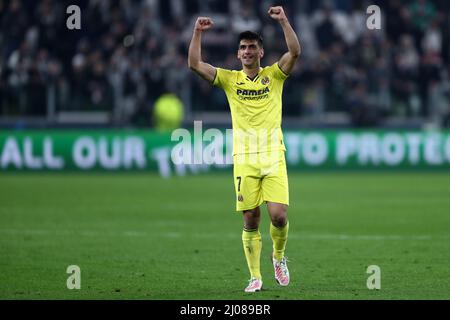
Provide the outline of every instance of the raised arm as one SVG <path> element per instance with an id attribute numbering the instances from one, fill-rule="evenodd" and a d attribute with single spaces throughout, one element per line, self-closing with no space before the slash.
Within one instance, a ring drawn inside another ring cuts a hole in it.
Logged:
<path id="1" fill-rule="evenodd" d="M 275 7 L 271 7 L 268 12 L 271 18 L 279 22 L 283 30 L 288 50 L 281 58 L 278 63 L 282 71 L 287 74 L 290 74 L 301 52 L 301 49 L 299 41 L 286 16 L 282 7 L 280 5 Z"/>
<path id="2" fill-rule="evenodd" d="M 188 64 L 189 68 L 198 74 L 203 78 L 211 83 L 213 82 L 216 75 L 216 68 L 209 64 L 202 61 L 201 54 L 201 36 L 203 31 L 212 28 L 213 22 L 210 18 L 206 17 L 199 17 L 196 21 L 193 33 L 192 39 L 189 46 L 188 60 Z"/>

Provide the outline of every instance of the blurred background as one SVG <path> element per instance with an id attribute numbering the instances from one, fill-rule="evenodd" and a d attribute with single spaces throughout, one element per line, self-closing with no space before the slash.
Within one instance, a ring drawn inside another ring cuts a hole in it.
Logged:
<path id="1" fill-rule="evenodd" d="M 5 128 L 97 127 L 141 127 L 150 128 L 158 126 L 158 103 L 174 105 L 183 110 L 174 118 L 189 127 L 195 118 L 211 126 L 230 127 L 231 121 L 225 96 L 222 91 L 211 86 L 187 69 L 187 51 L 195 19 L 200 15 L 208 15 L 215 20 L 214 29 L 205 33 L 203 39 L 203 59 L 216 66 L 240 69 L 240 64 L 236 57 L 236 34 L 246 30 L 255 30 L 262 34 L 266 50 L 263 65 L 274 63 L 287 50 L 281 28 L 266 15 L 273 1 L 233 0 L 105 0 L 64 1 L 0 0 L 0 125 Z M 428 126 L 441 128 L 450 126 L 450 3 L 444 0 L 378 1 L 324 0 L 280 1 L 301 41 L 303 52 L 298 64 L 285 85 L 283 100 L 283 126 L 288 128 L 323 127 L 422 128 Z M 371 3 L 381 7 L 382 30 L 368 30 L 366 9 Z M 81 8 L 81 30 L 68 30 L 66 7 L 75 3 Z"/>
<path id="2" fill-rule="evenodd" d="M 449 299 L 450 271 L 450 0 L 375 1 L 327 0 L 257 1 L 241 0 L 0 0 L 0 299 L 250 299 L 241 289 L 248 278 L 241 242 L 242 219 L 236 213 L 230 140 L 219 135 L 205 139 L 207 127 L 230 137 L 231 118 L 225 94 L 190 71 L 187 65 L 188 47 L 197 16 L 211 16 L 216 25 L 203 35 L 203 59 L 217 67 L 241 69 L 237 56 L 237 34 L 248 29 L 262 33 L 266 51 L 262 66 L 273 64 L 287 50 L 281 27 L 266 14 L 271 4 L 283 5 L 304 50 L 283 91 L 283 127 L 290 195 L 288 253 L 293 285 L 280 290 L 274 281 L 264 281 L 267 288 L 258 297 L 268 299 Z M 262 218 L 263 250 L 262 271 L 266 280 L 273 277 L 269 257 L 272 249 L 267 216 Z M 367 290 L 368 265 L 382 268 L 382 290 Z M 75 3 L 81 9 L 81 30 L 67 29 L 67 8 Z M 381 30 L 367 30 L 368 5 L 378 5 L 381 10 Z M 68 265 L 82 268 L 81 290 L 68 290 Z M 189 137 L 182 141 L 187 151 L 177 153 L 171 134 L 178 128 Z M 201 164 L 172 161 L 190 152 Z M 201 120 L 205 135 L 195 134 L 194 120 Z"/>

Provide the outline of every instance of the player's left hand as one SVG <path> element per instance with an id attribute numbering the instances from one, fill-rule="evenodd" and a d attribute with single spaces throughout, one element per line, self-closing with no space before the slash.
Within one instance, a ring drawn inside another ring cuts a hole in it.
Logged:
<path id="1" fill-rule="evenodd" d="M 274 7 L 270 7 L 268 13 L 273 20 L 280 21 L 287 20 L 287 18 L 284 11 L 282 6 L 276 6 Z"/>

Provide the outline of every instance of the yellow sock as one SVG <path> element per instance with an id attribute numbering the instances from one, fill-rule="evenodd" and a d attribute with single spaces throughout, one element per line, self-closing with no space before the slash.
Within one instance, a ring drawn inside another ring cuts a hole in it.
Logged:
<path id="1" fill-rule="evenodd" d="M 258 229 L 252 230 L 248 230 L 244 229 L 242 234 L 242 238 L 244 250 L 247 262 L 248 267 L 252 278 L 256 278 L 261 279 L 260 266 L 260 257 L 262 245 L 261 235 Z"/>
<path id="2" fill-rule="evenodd" d="M 276 260 L 281 261 L 284 255 L 288 234 L 289 225 L 289 221 L 284 227 L 280 228 L 275 227 L 271 222 L 270 227 L 270 233 L 273 243 L 273 255 Z"/>

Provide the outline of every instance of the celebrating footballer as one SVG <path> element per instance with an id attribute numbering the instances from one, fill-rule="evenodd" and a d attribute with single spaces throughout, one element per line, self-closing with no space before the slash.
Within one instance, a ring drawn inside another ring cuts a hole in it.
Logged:
<path id="1" fill-rule="evenodd" d="M 242 239 L 245 256 L 250 273 L 250 280 L 245 292 L 261 291 L 263 283 L 260 268 L 260 258 L 262 246 L 261 235 L 259 228 L 260 220 L 260 206 L 265 202 L 271 219 L 270 234 L 273 243 L 272 262 L 275 278 L 279 285 L 288 286 L 290 279 L 285 252 L 289 227 L 287 212 L 289 201 L 288 179 L 285 160 L 285 146 L 281 129 L 282 117 L 282 94 L 284 81 L 288 78 L 301 52 L 299 41 L 281 6 L 275 6 L 268 9 L 268 15 L 281 25 L 288 50 L 271 66 L 261 67 L 261 60 L 264 55 L 263 38 L 252 30 L 240 33 L 238 40 L 237 57 L 242 63 L 242 70 L 228 70 L 210 65 L 201 59 L 201 38 L 203 32 L 213 27 L 213 20 L 207 17 L 199 17 L 196 21 L 189 49 L 188 61 L 190 69 L 212 84 L 224 90 L 231 110 L 233 133 L 233 167 L 236 198 L 236 210 L 243 213 L 243 226 Z"/>

